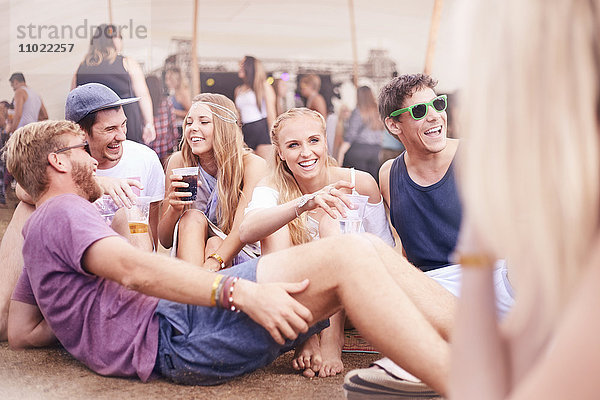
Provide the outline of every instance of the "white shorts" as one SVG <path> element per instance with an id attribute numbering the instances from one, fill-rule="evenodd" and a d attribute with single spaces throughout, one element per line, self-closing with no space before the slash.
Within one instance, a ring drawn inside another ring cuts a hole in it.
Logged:
<path id="1" fill-rule="evenodd" d="M 496 298 L 496 307 L 498 318 L 502 319 L 510 309 L 514 301 L 514 296 L 512 288 L 508 280 L 506 264 L 504 260 L 500 260 L 496 262 L 494 270 L 494 282 Z M 458 297 L 460 292 L 462 269 L 460 265 L 451 265 L 446 267 L 425 272 L 425 274 L 432 278 L 454 295 Z M 419 379 L 414 377 L 397 365 L 391 360 L 387 358 L 382 359 L 374 362 L 374 364 L 379 366 L 389 373 L 398 378 L 414 382 L 419 382 Z"/>
<path id="2" fill-rule="evenodd" d="M 503 260 L 498 260 L 494 268 L 494 284 L 495 288 L 497 313 L 499 318 L 502 319 L 510 309 L 514 301 L 514 294 L 507 276 L 506 262 Z M 457 297 L 460 295 L 460 291 L 462 271 L 461 266 L 457 264 L 425 272 L 424 273 L 433 279 Z"/>

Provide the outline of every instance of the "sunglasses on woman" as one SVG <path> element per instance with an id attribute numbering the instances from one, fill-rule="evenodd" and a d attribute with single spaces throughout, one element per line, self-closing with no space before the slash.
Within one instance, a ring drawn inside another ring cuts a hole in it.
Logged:
<path id="1" fill-rule="evenodd" d="M 447 106 L 447 95 L 441 95 L 436 97 L 429 102 L 425 103 L 420 103 L 404 108 L 393 111 L 390 115 L 390 117 L 395 117 L 399 115 L 408 111 L 414 120 L 419 120 L 424 118 L 427 114 L 430 106 L 434 108 L 438 112 L 442 112 L 446 110 Z"/>

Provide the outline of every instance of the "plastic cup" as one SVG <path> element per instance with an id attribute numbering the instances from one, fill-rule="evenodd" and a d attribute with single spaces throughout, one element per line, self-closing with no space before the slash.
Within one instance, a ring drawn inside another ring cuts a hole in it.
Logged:
<path id="1" fill-rule="evenodd" d="M 365 214 L 366 206 L 369 196 L 362 195 L 358 194 L 349 194 L 351 195 L 346 195 L 352 202 L 357 209 L 350 209 L 345 206 L 346 216 L 347 217 L 339 219 L 340 227 L 341 232 L 345 234 L 359 233 L 361 230 L 363 219 Z"/>
<path id="2" fill-rule="evenodd" d="M 136 198 L 136 204 L 129 208 L 125 207 L 129 228 L 131 234 L 139 234 L 148 233 L 149 229 L 148 225 L 151 200 L 151 198 L 147 196 L 141 196 Z"/>
<path id="3" fill-rule="evenodd" d="M 176 168 L 172 170 L 173 174 L 183 176 L 183 182 L 188 183 L 188 187 L 180 188 L 179 187 L 175 189 L 178 192 L 190 192 L 191 196 L 181 198 L 180 201 L 195 201 L 197 197 L 198 179 L 198 167 L 187 167 L 183 168 Z"/>
<path id="4" fill-rule="evenodd" d="M 98 199 L 94 202 L 94 206 L 97 208 L 104 220 L 108 225 L 111 225 L 113 218 L 118 207 L 109 195 L 104 195 Z"/>

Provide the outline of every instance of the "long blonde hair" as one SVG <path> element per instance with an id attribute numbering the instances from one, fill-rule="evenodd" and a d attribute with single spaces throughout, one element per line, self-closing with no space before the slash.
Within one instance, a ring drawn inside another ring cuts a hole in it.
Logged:
<path id="1" fill-rule="evenodd" d="M 516 301 L 511 318 L 517 329 L 522 329 L 534 315 L 541 319 L 536 334 L 546 336 L 559 317 L 587 263 L 593 239 L 599 228 L 600 192 L 599 123 L 600 119 L 600 14 L 598 0 L 529 0 L 498 0 L 494 2 L 476 3 L 472 54 L 466 66 L 468 83 L 462 104 L 473 107 L 462 107 L 463 145 L 459 166 L 465 210 L 486 243 L 501 257 L 506 257 L 516 292 Z"/>
<path id="2" fill-rule="evenodd" d="M 326 127 L 324 118 L 320 113 L 306 108 L 293 108 L 278 116 L 271 129 L 271 141 L 274 148 L 272 152 L 272 173 L 270 178 L 279 193 L 279 204 L 286 203 L 301 196 L 302 193 L 296 180 L 286 162 L 279 157 L 277 149 L 279 146 L 279 134 L 287 123 L 299 118 L 311 118 L 319 122 L 326 146 Z M 291 221 L 288 225 L 292 244 L 296 245 L 309 242 L 311 239 L 306 223 L 306 214 Z M 328 155 L 325 161 L 326 168 L 337 165 L 335 160 Z"/>
<path id="3" fill-rule="evenodd" d="M 213 120 L 214 130 L 213 151 L 218 170 L 217 179 L 217 197 L 218 201 L 217 212 L 218 226 L 225 234 L 229 234 L 233 225 L 236 210 L 242 195 L 244 171 L 243 156 L 249 152 L 244 148 L 242 132 L 238 123 L 239 115 L 233 102 L 224 95 L 205 93 L 196 96 L 192 101 L 192 109 L 197 102 L 202 102 L 209 107 L 213 114 Z M 188 126 L 187 122 L 188 115 L 183 121 L 183 130 L 184 134 L 181 140 L 181 151 L 185 166 L 198 166 L 200 160 L 198 156 L 193 153 L 185 134 Z M 230 113 L 213 105 L 213 103 L 226 108 Z M 232 116 L 236 116 L 236 120 L 232 121 Z"/>

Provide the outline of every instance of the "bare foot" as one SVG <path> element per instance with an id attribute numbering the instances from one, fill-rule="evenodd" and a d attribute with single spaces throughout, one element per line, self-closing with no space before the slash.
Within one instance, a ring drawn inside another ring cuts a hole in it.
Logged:
<path id="1" fill-rule="evenodd" d="M 303 370 L 304 377 L 313 378 L 320 369 L 322 364 L 322 360 L 319 336 L 315 334 L 302 344 L 296 348 L 292 364 L 293 368 L 297 370 Z"/>
<path id="2" fill-rule="evenodd" d="M 331 327 L 322 331 L 320 347 L 322 356 L 322 364 L 318 374 L 321 377 L 325 377 L 334 376 L 342 372 L 344 368 L 341 358 L 342 349 L 344 344 L 344 334 L 337 329 L 333 329 Z"/>

